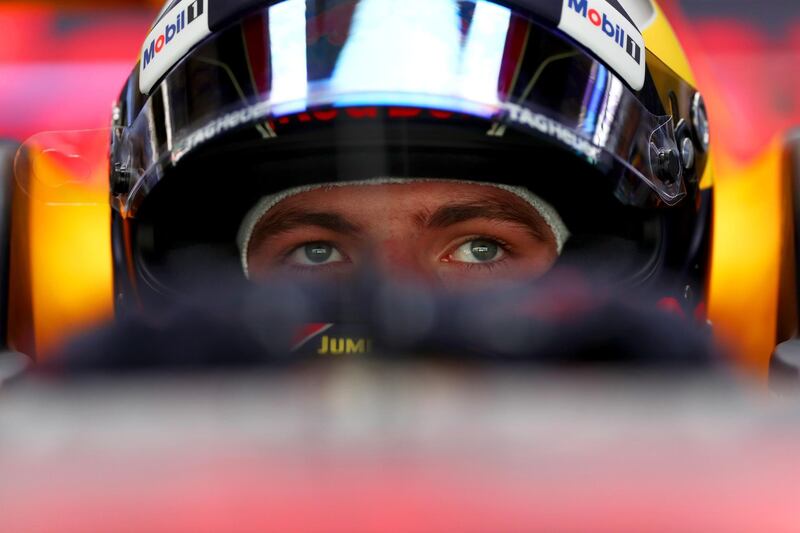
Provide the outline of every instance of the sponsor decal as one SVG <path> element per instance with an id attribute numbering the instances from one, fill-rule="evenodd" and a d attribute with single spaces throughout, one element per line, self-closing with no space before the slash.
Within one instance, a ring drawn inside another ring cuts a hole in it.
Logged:
<path id="1" fill-rule="evenodd" d="M 322 335 L 330 330 L 336 325 L 329 323 L 312 323 L 304 326 L 295 334 L 292 351 L 297 352 L 307 346 L 314 352 L 303 351 L 303 353 L 315 353 L 319 355 L 355 355 L 372 353 L 373 343 L 372 339 L 349 336 Z"/>
<path id="2" fill-rule="evenodd" d="M 298 350 L 315 338 L 332 328 L 334 324 L 326 323 L 311 323 L 313 324 L 308 324 L 302 328 L 296 333 L 292 343 L 292 350 L 293 352 Z"/>
<path id="3" fill-rule="evenodd" d="M 320 347 L 316 352 L 320 355 L 354 355 L 371 353 L 372 349 L 372 340 L 364 338 L 334 337 L 322 336 Z"/>
<path id="4" fill-rule="evenodd" d="M 507 102 L 500 105 L 498 112 L 508 121 L 534 130 L 570 147 L 583 156 L 591 163 L 596 163 L 602 150 L 588 140 L 578 135 L 575 131 L 548 117 L 513 103 Z M 184 156 L 203 144 L 212 140 L 218 136 L 250 123 L 269 117 L 273 107 L 268 100 L 232 112 L 213 120 L 193 132 L 177 144 L 172 156 L 172 164 L 177 164 Z M 355 119 L 373 119 L 382 116 L 378 107 L 356 107 L 339 110 L 335 109 L 306 112 L 291 116 L 285 116 L 269 122 L 271 127 L 288 124 L 295 120 L 300 123 L 319 121 L 326 122 L 344 116 Z M 425 110 L 414 108 L 391 107 L 385 112 L 388 118 L 413 118 L 419 116 L 427 116 L 442 120 L 446 120 L 462 115 L 440 110 Z"/>
<path id="5" fill-rule="evenodd" d="M 563 0 L 562 13 L 558 28 L 566 33 L 593 52 L 605 62 L 635 90 L 640 90 L 644 84 L 646 68 L 645 54 L 646 50 L 643 37 L 634 24 L 613 5 L 605 0 Z"/>
<path id="6" fill-rule="evenodd" d="M 602 150 L 588 140 L 581 137 L 573 130 L 550 118 L 513 103 L 506 103 L 501 106 L 506 115 L 508 121 L 535 130 L 564 144 L 582 155 L 591 163 L 596 163 Z"/>
<path id="7" fill-rule="evenodd" d="M 211 121 L 201 128 L 195 131 L 186 138 L 173 153 L 172 161 L 175 165 L 187 154 L 192 151 L 200 145 L 212 140 L 222 134 L 257 120 L 268 116 L 272 109 L 272 102 L 264 101 L 232 112 Z"/>
<path id="8" fill-rule="evenodd" d="M 207 0 L 184 0 L 174 5 L 160 21 L 156 24 L 148 36 L 143 47 L 140 62 L 140 79 L 139 86 L 141 92 L 147 94 L 162 76 L 179 61 L 196 44 L 210 34 L 208 18 Z"/>
<path id="9" fill-rule="evenodd" d="M 187 154 L 203 144 L 212 140 L 218 136 L 253 122 L 269 117 L 273 109 L 272 103 L 268 101 L 263 101 L 226 114 L 211 121 L 194 131 L 179 143 L 172 156 L 172 161 L 175 165 Z M 295 122 L 303 123 L 312 122 L 327 122 L 342 117 L 347 117 L 353 119 L 373 119 L 382 118 L 381 108 L 369 106 L 367 107 L 352 107 L 344 109 L 331 109 L 319 110 L 284 116 L 274 121 L 270 120 L 270 128 Z M 456 115 L 452 112 L 441 110 L 404 107 L 389 107 L 385 116 L 391 119 L 408 119 L 422 116 L 434 118 L 438 120 L 448 120 Z"/>

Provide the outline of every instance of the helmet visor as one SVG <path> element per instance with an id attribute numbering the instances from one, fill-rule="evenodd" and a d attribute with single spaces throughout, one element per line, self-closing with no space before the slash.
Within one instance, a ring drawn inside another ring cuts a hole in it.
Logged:
<path id="1" fill-rule="evenodd" d="M 124 127 L 114 134 L 111 159 L 123 170 L 128 184 L 118 196 L 117 207 L 131 216 L 151 189 L 174 166 L 204 146 L 248 135 L 260 143 L 262 156 L 266 161 L 288 123 L 323 123 L 341 116 L 369 118 L 375 113 L 402 115 L 423 111 L 439 118 L 478 119 L 484 122 L 486 140 L 523 136 L 531 146 L 549 146 L 589 164 L 614 181 L 614 194 L 622 204 L 678 203 L 686 192 L 673 119 L 666 111 L 649 75 L 641 91 L 634 91 L 613 72 L 566 36 L 513 9 L 489 1 L 463 2 L 444 0 L 418 2 L 286 0 L 257 12 L 206 40 L 180 61 L 150 94 L 126 103 Z M 648 67 L 669 70 L 654 57 L 648 57 Z M 692 88 L 678 83 L 675 92 L 691 94 Z M 548 166 L 549 161 L 530 161 L 531 166 Z M 138 85 L 136 74 L 129 83 Z"/>

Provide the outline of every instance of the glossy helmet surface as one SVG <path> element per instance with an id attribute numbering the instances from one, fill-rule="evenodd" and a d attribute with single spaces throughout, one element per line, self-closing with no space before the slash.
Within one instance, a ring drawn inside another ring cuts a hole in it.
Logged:
<path id="1" fill-rule="evenodd" d="M 281 1 L 181 0 L 167 3 L 143 45 L 141 59 L 125 87 L 115 110 L 111 158 L 115 289 L 118 306 L 137 305 L 144 296 L 169 294 L 190 265 L 179 259 L 186 251 L 203 248 L 233 265 L 237 260 L 236 235 L 244 215 L 262 197 L 292 187 L 384 177 L 468 180 L 522 186 L 554 205 L 572 234 L 561 260 L 565 263 L 601 268 L 618 281 L 636 285 L 656 283 L 688 312 L 703 312 L 708 268 L 711 207 L 710 141 L 704 106 L 679 43 L 658 6 L 648 0 L 404 0 L 285 0 Z"/>

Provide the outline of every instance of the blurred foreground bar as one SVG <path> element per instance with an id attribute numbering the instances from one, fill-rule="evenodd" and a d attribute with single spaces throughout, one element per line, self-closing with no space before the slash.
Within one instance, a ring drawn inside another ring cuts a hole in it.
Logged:
<path id="1" fill-rule="evenodd" d="M 682 379 L 663 382 L 588 374 L 568 378 L 538 374 L 460 371 L 452 368 L 386 366 L 343 362 L 339 365 L 286 374 L 86 382 L 65 386 L 25 382 L 6 389 L 0 399 L 0 531 L 116 532 L 291 531 L 796 531 L 798 483 L 800 479 L 800 410 L 794 399 L 764 396 L 729 382 Z"/>

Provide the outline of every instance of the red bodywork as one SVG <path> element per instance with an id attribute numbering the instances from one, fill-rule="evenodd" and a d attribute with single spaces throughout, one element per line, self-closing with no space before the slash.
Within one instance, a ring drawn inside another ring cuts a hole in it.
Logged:
<path id="1" fill-rule="evenodd" d="M 46 6 L 0 5 L 0 33 L 3 37 L 3 45 L 0 49 L 0 137 L 21 140 L 43 131 L 105 128 L 109 126 L 111 107 L 136 61 L 142 41 L 153 16 L 153 9 L 134 9 L 102 11 L 85 9 L 65 11 Z"/>
<path id="2" fill-rule="evenodd" d="M 795 3 L 753 2 L 752 15 L 757 16 L 760 10 L 778 11 L 784 22 L 780 27 L 736 15 L 726 8 L 727 2 L 720 0 L 717 11 L 691 17 L 686 13 L 692 13 L 692 0 L 673 0 L 661 3 L 683 44 L 694 68 L 698 83 L 705 93 L 713 126 L 714 142 L 728 155 L 743 163 L 749 162 L 763 154 L 776 135 L 800 126 L 800 57 L 800 7 Z"/>

